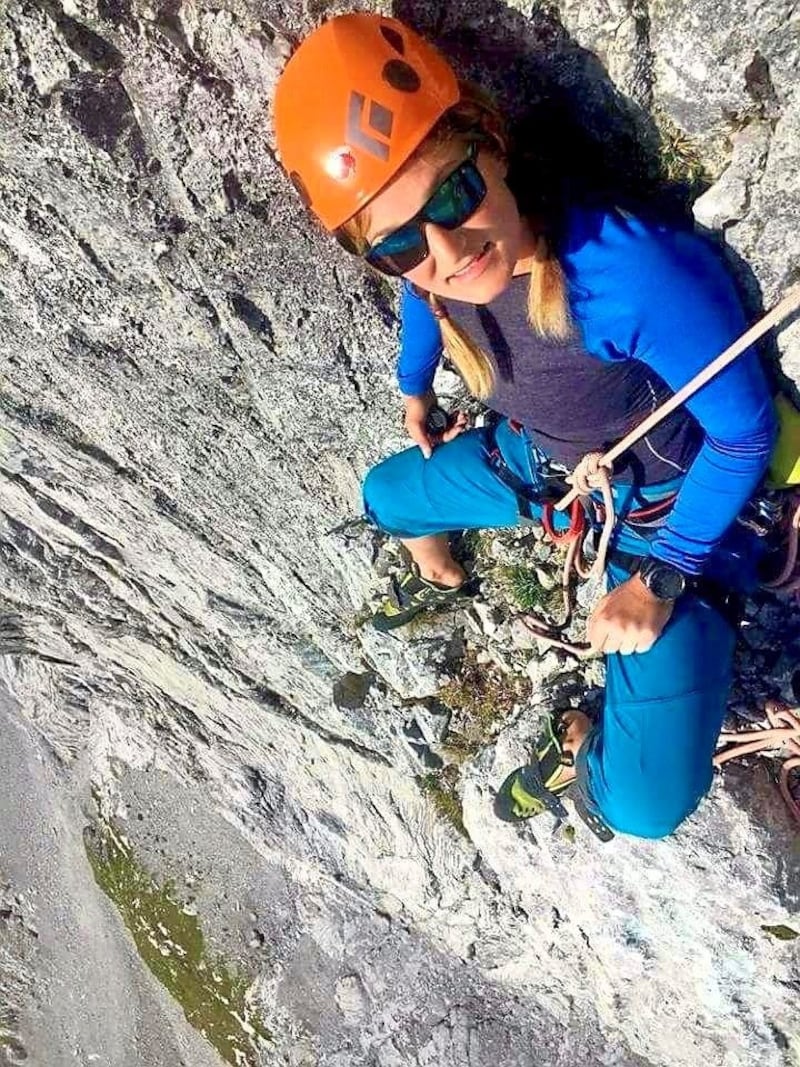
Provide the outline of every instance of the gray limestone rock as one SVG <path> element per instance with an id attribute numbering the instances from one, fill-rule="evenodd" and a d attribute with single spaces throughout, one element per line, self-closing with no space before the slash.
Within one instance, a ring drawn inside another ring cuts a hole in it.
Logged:
<path id="1" fill-rule="evenodd" d="M 583 828 L 569 835 L 545 819 L 516 832 L 491 816 L 492 791 L 527 752 L 539 712 L 554 701 L 578 703 L 600 669 L 522 647 L 493 592 L 477 621 L 467 609 L 445 614 L 409 634 L 381 636 L 362 626 L 381 543 L 375 531 L 342 525 L 360 512 L 360 478 L 374 461 L 404 445 L 392 372 L 397 330 L 395 291 L 350 261 L 305 218 L 275 159 L 269 101 L 291 39 L 329 11 L 321 4 L 126 0 L 10 0 L 0 11 L 0 679 L 3 732 L 0 845 L 0 1062 L 206 1065 L 221 1061 L 140 959 L 120 916 L 95 884 L 82 843 L 83 826 L 112 829 L 201 926 L 213 957 L 235 966 L 271 1038 L 253 1044 L 248 1063 L 385 1067 L 587 1064 L 774 1067 L 798 1060 L 796 949 L 764 928 L 798 925 L 796 842 L 763 760 L 727 770 L 698 814 L 667 842 L 618 841 L 602 850 Z M 774 301 L 800 265 L 798 41 L 796 5 L 779 0 L 716 4 L 565 0 L 561 4 L 404 1 L 392 9 L 435 35 L 465 74 L 482 75 L 517 113 L 532 101 L 560 134 L 565 113 L 597 133 L 603 152 L 577 160 L 587 173 L 602 156 L 638 184 L 662 167 L 658 148 L 698 159 L 715 183 L 696 204 L 697 219 L 716 230 L 753 311 Z M 416 713 L 440 748 L 438 697 L 467 650 L 509 680 L 528 678 L 530 703 L 487 725 L 487 742 L 428 775 L 405 754 L 398 732 Z M 792 606 L 766 597 L 753 618 L 733 706 L 745 712 L 767 686 L 793 696 L 800 639 Z M 774 348 L 789 379 L 800 380 L 800 324 L 782 331 Z M 534 550 L 498 536 L 493 564 L 516 563 Z"/>

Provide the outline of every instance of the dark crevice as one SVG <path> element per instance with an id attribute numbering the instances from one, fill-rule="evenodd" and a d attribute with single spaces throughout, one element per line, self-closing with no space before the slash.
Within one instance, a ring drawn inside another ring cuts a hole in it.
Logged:
<path id="1" fill-rule="evenodd" d="M 36 5 L 53 19 L 63 40 L 72 51 L 97 71 L 106 72 L 123 69 L 124 61 L 122 54 L 111 44 L 88 27 L 67 15 L 55 0 L 36 0 Z"/>
<path id="2" fill-rule="evenodd" d="M 136 23 L 132 15 L 132 0 L 97 0 L 97 9 L 99 17 L 117 27 L 135 28 Z"/>
<path id="3" fill-rule="evenodd" d="M 82 252 L 85 256 L 98 272 L 102 276 L 116 283 L 118 279 L 100 259 L 89 242 L 78 235 L 74 234 L 76 240 Z"/>
<path id="4" fill-rule="evenodd" d="M 367 403 L 362 391 L 362 387 L 354 369 L 351 357 L 344 342 L 340 342 L 335 348 L 333 352 L 334 360 L 342 366 L 346 379 L 352 386 L 358 402 L 362 409 L 366 411 L 368 407 Z"/>
<path id="5" fill-rule="evenodd" d="M 230 211 L 234 211 L 241 207 L 245 207 L 248 203 L 246 195 L 235 171 L 231 169 L 225 172 L 222 180 L 223 188 Z"/>
<path id="6" fill-rule="evenodd" d="M 631 95 L 638 105 L 649 112 L 653 109 L 655 80 L 654 59 L 650 36 L 651 26 L 648 0 L 628 0 L 628 8 L 634 24 L 635 42 L 635 55 L 633 84 L 631 88 Z"/>
<path id="7" fill-rule="evenodd" d="M 6 394 L 0 393 L 0 409 L 16 422 L 62 440 L 77 451 L 95 460 L 136 485 L 140 479 L 138 474 L 121 464 L 99 446 L 88 441 L 82 430 L 59 413 L 34 408 L 30 403 L 14 404 Z"/>
<path id="8" fill-rule="evenodd" d="M 18 58 L 17 73 L 22 90 L 31 97 L 41 101 L 42 99 L 35 81 L 30 72 L 31 68 L 31 62 L 18 28 L 14 24 L 10 19 L 8 23 L 11 29 Z"/>
<path id="9" fill-rule="evenodd" d="M 117 74 L 101 74 L 89 72 L 80 75 L 61 87 L 59 95 L 64 113 L 77 130 L 98 148 L 110 154 L 114 153 L 118 148 L 129 155 L 139 169 L 146 173 L 148 157 L 145 141 L 136 119 L 132 103 Z"/>
<path id="10" fill-rule="evenodd" d="M 252 334 L 269 347 L 274 347 L 274 335 L 270 321 L 263 311 L 252 301 L 242 293 L 230 293 L 227 298 L 233 312 L 247 327 Z"/>
<path id="11" fill-rule="evenodd" d="M 103 361 L 123 370 L 127 375 L 129 367 L 134 372 L 137 379 L 141 379 L 143 375 L 139 366 L 124 346 L 113 347 L 97 340 L 91 339 L 76 327 L 71 327 L 65 335 L 69 348 L 77 356 Z"/>
<path id="12" fill-rule="evenodd" d="M 773 84 L 768 60 L 757 49 L 751 61 L 745 69 L 744 76 L 746 89 L 751 98 L 757 106 L 759 117 L 763 119 L 776 118 L 780 112 L 780 101 Z"/>
<path id="13" fill-rule="evenodd" d="M 297 724 L 312 732 L 328 743 L 345 749 L 372 763 L 389 767 L 393 765 L 389 758 L 352 739 L 339 736 L 313 720 L 290 704 L 279 694 L 265 685 L 260 685 L 253 695 L 280 717 Z"/>
<path id="14" fill-rule="evenodd" d="M 398 323 L 398 319 L 395 307 L 395 295 L 393 289 L 382 279 L 376 277 L 370 273 L 364 276 L 363 284 L 370 302 L 378 311 L 384 325 L 390 329 L 395 329 Z"/>
<path id="15" fill-rule="evenodd" d="M 44 494 L 29 483 L 25 478 L 1 467 L 0 472 L 7 480 L 23 489 L 31 498 L 43 513 L 84 538 L 99 552 L 108 559 L 124 565 L 125 560 L 119 549 L 105 538 L 94 528 L 74 513 Z"/>

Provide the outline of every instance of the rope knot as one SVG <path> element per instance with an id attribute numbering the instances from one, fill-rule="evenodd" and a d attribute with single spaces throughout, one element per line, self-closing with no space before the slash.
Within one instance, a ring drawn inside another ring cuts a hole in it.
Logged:
<path id="1" fill-rule="evenodd" d="M 583 457 L 576 466 L 571 475 L 567 478 L 567 482 L 573 485 L 580 495 L 585 496 L 598 489 L 602 490 L 610 487 L 611 465 L 603 462 L 604 457 L 602 452 L 590 452 Z"/>

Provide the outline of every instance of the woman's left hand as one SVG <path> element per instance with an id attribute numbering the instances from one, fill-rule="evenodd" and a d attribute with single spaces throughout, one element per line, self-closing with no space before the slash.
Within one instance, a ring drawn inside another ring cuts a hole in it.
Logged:
<path id="1" fill-rule="evenodd" d="M 657 640 L 672 614 L 675 601 L 658 599 L 636 574 L 602 598 L 591 615 L 587 628 L 588 638 L 593 650 L 598 652 L 627 654 L 648 651 Z"/>

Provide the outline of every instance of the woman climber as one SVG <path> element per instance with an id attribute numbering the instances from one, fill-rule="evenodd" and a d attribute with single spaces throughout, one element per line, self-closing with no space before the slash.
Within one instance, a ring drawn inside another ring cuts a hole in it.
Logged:
<path id="1" fill-rule="evenodd" d="M 744 318 L 731 281 L 713 248 L 686 229 L 646 220 L 614 207 L 565 202 L 542 211 L 527 146 L 512 144 L 498 109 L 484 93 L 460 81 L 444 58 L 406 25 L 375 13 L 333 17 L 303 41 L 281 74 L 274 102 L 279 157 L 306 207 L 343 246 L 386 275 L 401 278 L 402 341 L 397 373 L 412 447 L 372 468 L 364 483 L 365 512 L 378 527 L 402 540 L 414 564 L 374 623 L 385 630 L 466 594 L 466 575 L 449 551 L 448 531 L 510 526 L 543 516 L 555 469 L 565 471 L 618 440 L 743 331 Z M 775 438 L 773 403 L 756 354 L 750 350 L 623 455 L 612 470 L 616 525 L 607 572 L 609 588 L 587 623 L 590 645 L 605 655 L 607 679 L 602 716 L 595 725 L 579 710 L 553 718 L 529 765 L 509 776 L 499 790 L 494 810 L 510 821 L 560 807 L 559 796 L 572 785 L 579 812 L 601 837 L 613 830 L 653 838 L 669 834 L 694 810 L 711 783 L 713 755 L 731 683 L 735 635 L 719 591 L 747 587 L 755 554 L 738 519 L 763 476 Z M 434 373 L 444 350 L 472 393 L 501 417 L 495 426 L 471 429 L 458 414 L 437 441 L 430 432 Z M 560 530 L 569 520 L 549 510 L 550 521 Z"/>

